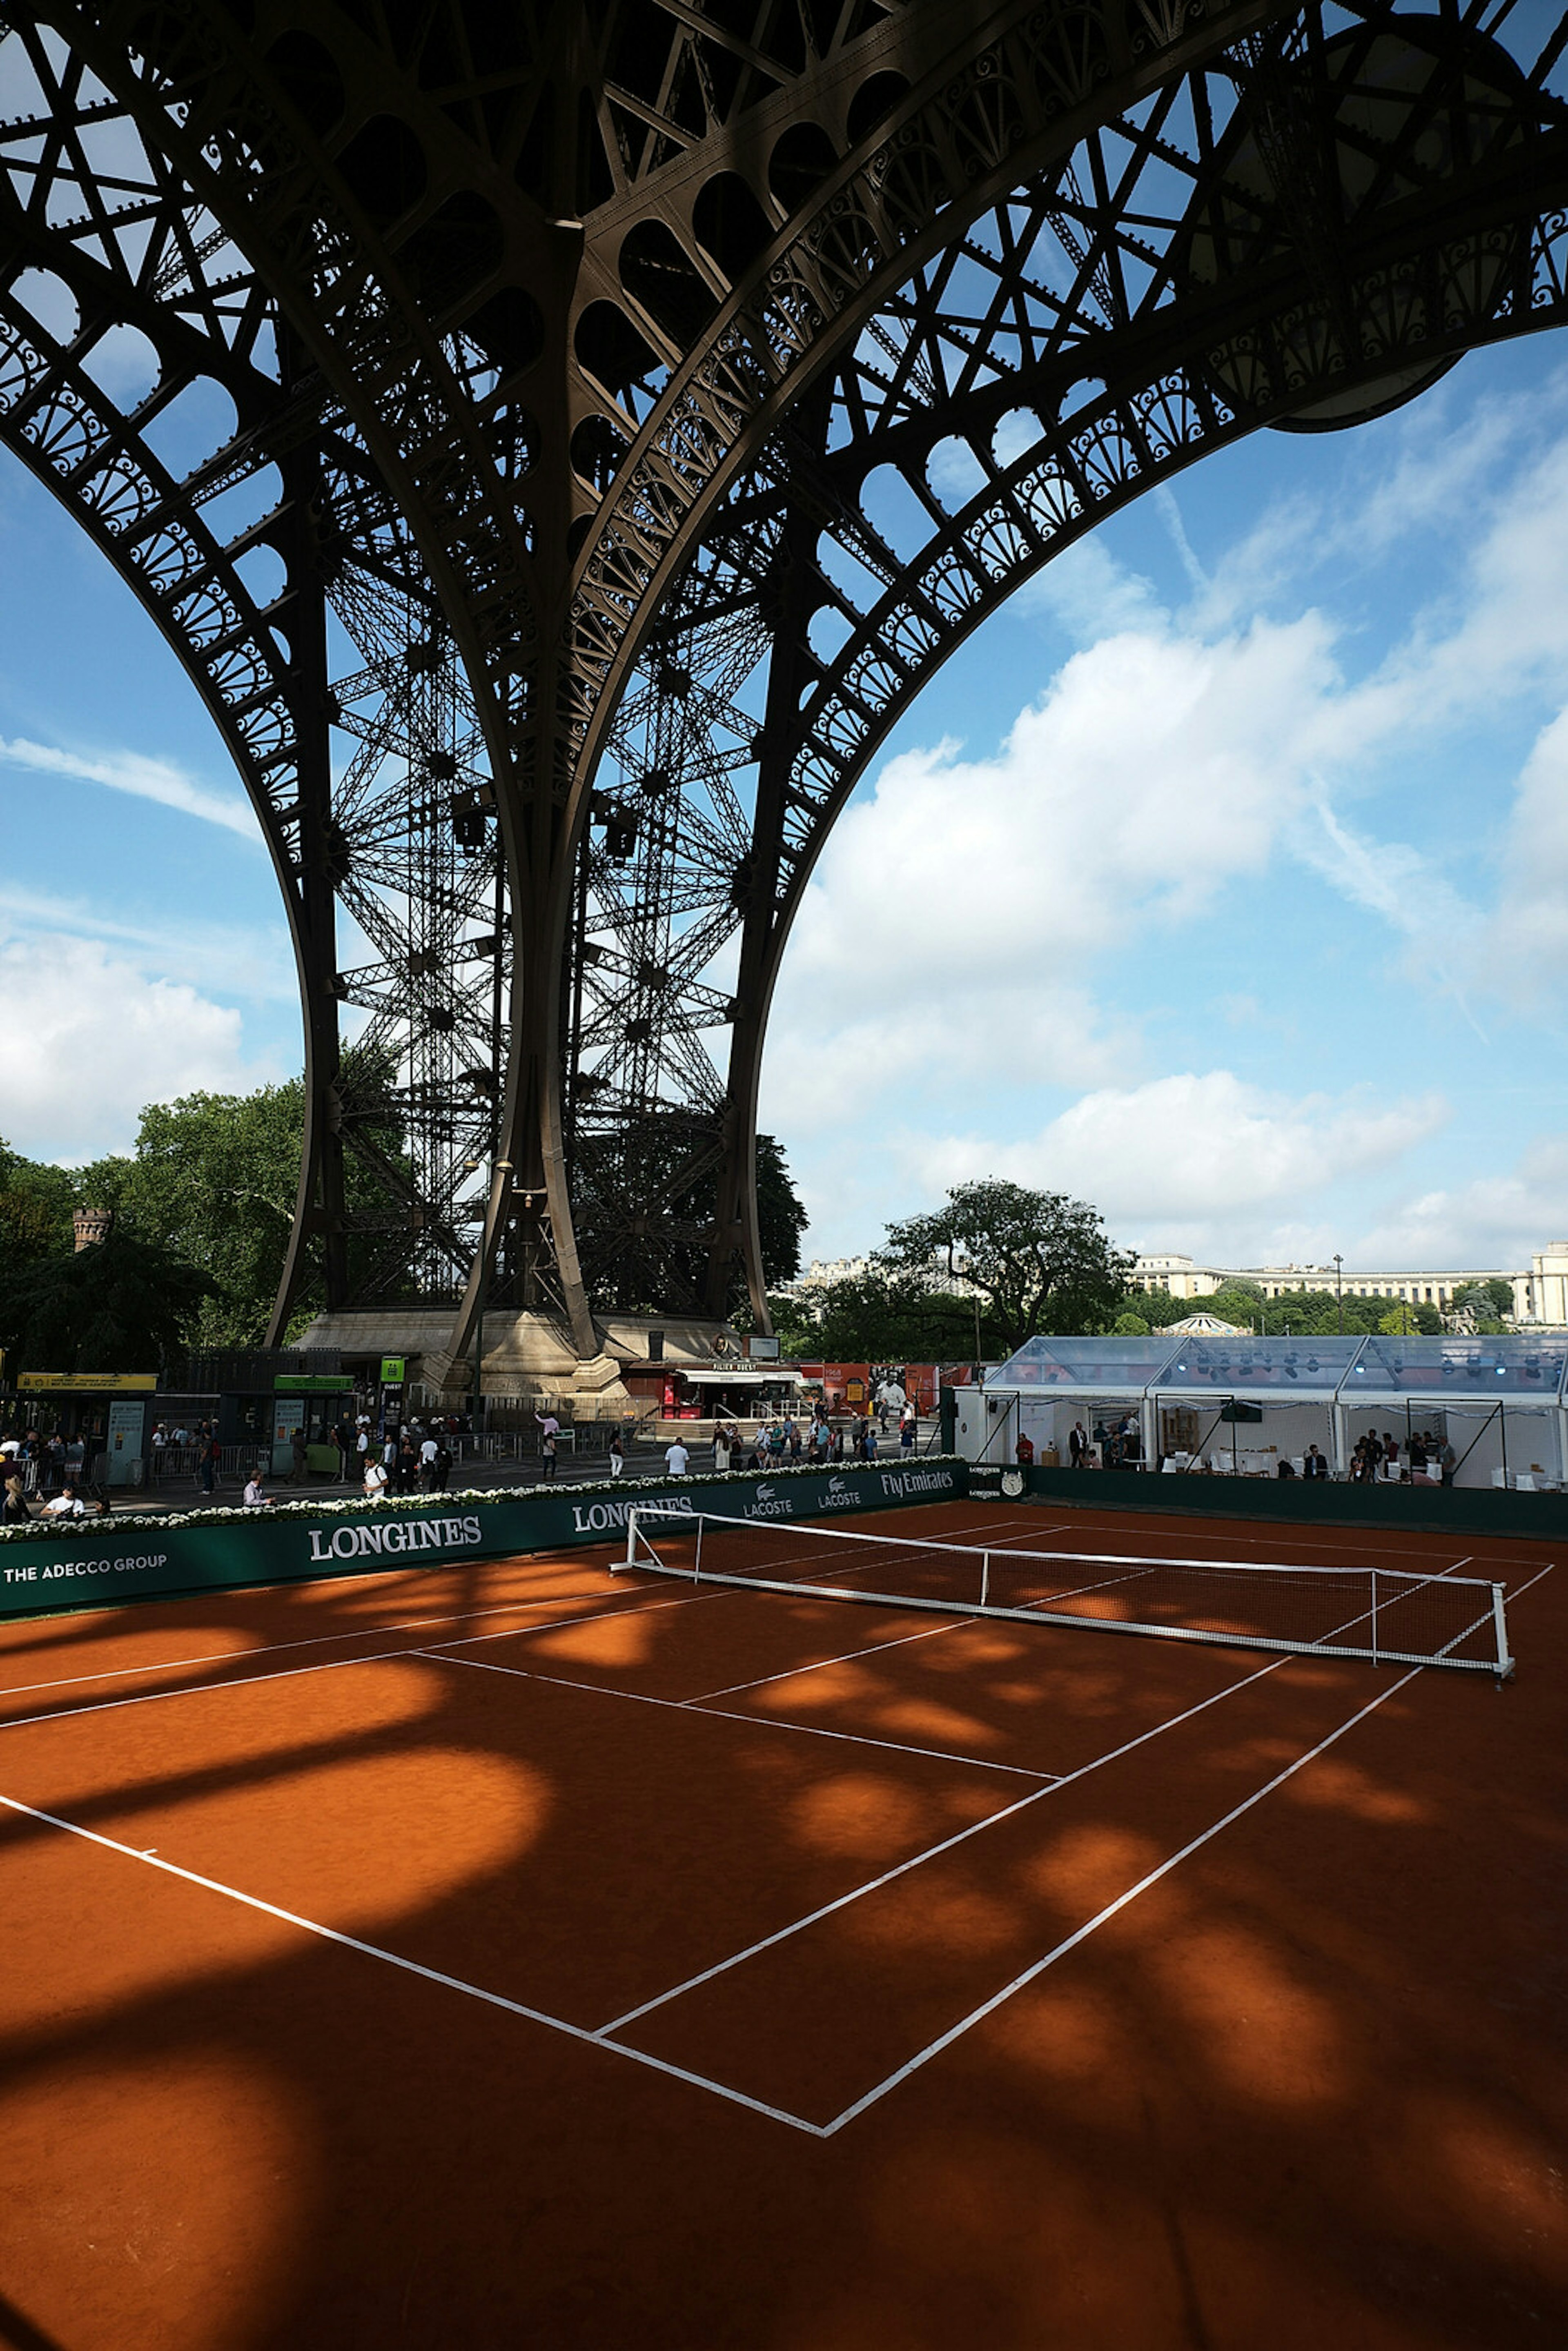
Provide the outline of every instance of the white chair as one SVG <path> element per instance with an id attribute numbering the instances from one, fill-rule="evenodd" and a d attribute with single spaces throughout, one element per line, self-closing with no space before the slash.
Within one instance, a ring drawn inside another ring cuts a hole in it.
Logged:
<path id="1" fill-rule="evenodd" d="M 1499 1467 L 1491 1470 L 1491 1483 L 1494 1489 L 1505 1489 L 1509 1482 L 1508 1473 Z"/>
<path id="2" fill-rule="evenodd" d="M 1516 1490 L 1532 1492 L 1536 1490 L 1536 1479 L 1532 1473 L 1517 1473 L 1514 1481 Z"/>

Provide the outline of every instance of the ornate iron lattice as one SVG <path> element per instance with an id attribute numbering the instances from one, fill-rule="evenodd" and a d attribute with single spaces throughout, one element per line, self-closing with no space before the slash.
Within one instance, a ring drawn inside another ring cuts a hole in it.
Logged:
<path id="1" fill-rule="evenodd" d="M 481 9 L 471 0 L 174 0 L 94 6 L 0 8 L 0 437 L 72 508 L 155 616 L 223 729 L 265 831 L 287 900 L 306 1012 L 309 1118 L 280 1326 L 314 1249 L 333 1303 L 450 1300 L 458 1356 L 485 1295 L 554 1309 L 592 1353 L 594 1304 L 727 1307 L 741 1281 L 766 1311 L 753 1180 L 757 1089 L 769 1002 L 792 919 L 824 835 L 889 727 L 947 653 L 1053 553 L 1155 482 L 1258 426 L 1331 430 L 1412 396 L 1470 348 L 1563 319 L 1568 120 L 1558 81 L 1565 30 L 1500 0 L 1285 8 L 1260 0 L 958 6 L 956 0 L 628 0 Z"/>

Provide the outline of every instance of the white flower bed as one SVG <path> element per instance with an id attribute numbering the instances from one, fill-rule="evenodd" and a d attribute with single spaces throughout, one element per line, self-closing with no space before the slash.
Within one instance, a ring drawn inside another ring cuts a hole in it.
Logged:
<path id="1" fill-rule="evenodd" d="M 261 1507 L 221 1506 L 185 1511 L 58 1516 L 0 1527 L 0 1543 L 68 1538 L 74 1543 L 95 1534 L 118 1537 L 129 1531 L 245 1524 L 393 1510 L 404 1514 L 422 1508 L 447 1513 L 457 1501 L 479 1508 L 509 1502 L 627 1492 L 653 1483 L 659 1490 L 843 1473 L 847 1471 L 955 1464 L 960 1457 L 945 1455 L 907 1456 L 902 1453 L 885 1455 L 874 1462 L 851 1460 L 823 1465 L 790 1464 L 761 1469 L 697 1472 L 676 1478 L 655 1473 L 595 1480 L 541 1480 L 523 1488 L 450 1489 L 446 1491 L 270 1503 Z"/>

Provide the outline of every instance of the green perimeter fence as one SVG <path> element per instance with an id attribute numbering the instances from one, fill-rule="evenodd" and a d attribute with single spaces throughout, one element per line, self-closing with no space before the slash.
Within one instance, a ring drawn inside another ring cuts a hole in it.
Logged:
<path id="1" fill-rule="evenodd" d="M 0 1619 L 218 1589 L 254 1586 L 616 1541 L 632 1505 L 678 1517 L 701 1512 L 757 1520 L 804 1520 L 965 1498 L 1014 1499 L 1022 1494 L 1024 1473 L 929 1456 L 915 1461 L 670 1480 L 623 1479 L 612 1484 L 400 1498 L 378 1504 L 296 1502 L 256 1512 L 220 1511 L 79 1520 L 61 1533 L 38 1522 L 0 1539 Z M 1058 1503 L 1263 1520 L 1568 1540 L 1568 1497 L 1469 1489 L 1033 1468 L 1027 1477 L 1029 1497 Z"/>
<path id="2" fill-rule="evenodd" d="M 500 1495 L 474 1492 L 399 1498 L 378 1504 L 298 1502 L 249 1512 L 209 1511 L 134 1520 L 128 1515 L 77 1521 L 62 1535 L 37 1521 L 0 1541 L 0 1618 L 226 1588 L 273 1584 L 340 1574 L 448 1563 L 616 1541 L 632 1506 L 678 1518 L 703 1511 L 766 1521 L 830 1516 L 961 1498 L 966 1489 L 966 1464 L 927 1456 L 917 1462 L 850 1466 L 832 1471 L 785 1469 L 764 1475 L 580 1485 Z"/>
<path id="3" fill-rule="evenodd" d="M 1284 1522 L 1511 1536 L 1544 1541 L 1568 1539 L 1568 1495 L 1421 1485 L 1378 1484 L 1115 1470 L 1074 1470 L 1035 1467 L 1028 1474 L 1029 1496 L 1069 1504 Z M 971 1468 L 965 1491 L 977 1495 L 1008 1492 L 1018 1472 Z"/>

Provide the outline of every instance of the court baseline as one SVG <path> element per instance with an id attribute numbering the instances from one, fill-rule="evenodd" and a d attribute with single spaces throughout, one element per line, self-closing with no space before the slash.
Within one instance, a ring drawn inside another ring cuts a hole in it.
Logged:
<path id="1" fill-rule="evenodd" d="M 814 2138 L 831 2138 L 989 2014 L 1011 1994 L 1043 1973 L 1131 1902 L 1282 1785 L 1425 1670 L 1418 1667 L 1364 1705 L 1300 1757 L 1197 1835 L 1003 1989 L 825 2124 L 750 2096 L 738 2089 L 610 2037 L 615 2026 L 589 2030 L 284 1907 L 0 1792 L 0 1808 L 277 1919 L 328 1942 L 387 1965 L 664 2074 Z M 1000 1820 L 1021 1807 L 1012 1806 L 992 1817 Z M 1290 1660 L 1261 1668 L 1265 1675 Z"/>

